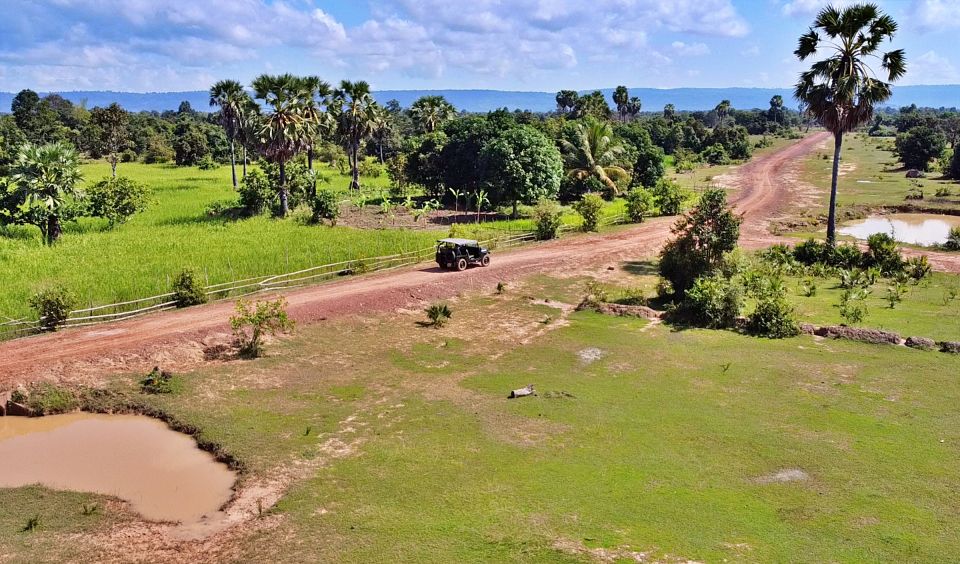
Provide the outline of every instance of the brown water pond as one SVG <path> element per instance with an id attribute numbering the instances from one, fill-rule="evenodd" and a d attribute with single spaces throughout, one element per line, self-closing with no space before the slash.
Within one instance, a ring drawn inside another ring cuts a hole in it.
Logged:
<path id="1" fill-rule="evenodd" d="M 955 216 L 931 214 L 893 214 L 887 215 L 872 216 L 862 220 L 852 221 L 838 230 L 839 234 L 849 235 L 865 241 L 870 235 L 877 233 L 884 233 L 891 234 L 894 239 L 903 243 L 927 246 L 945 243 L 952 227 L 960 227 L 960 216 Z"/>
<path id="2" fill-rule="evenodd" d="M 173 431 L 161 421 L 142 416 L 73 413 L 39 418 L 0 417 L 0 487 L 19 487 L 38 483 L 52 489 L 91 492 L 117 497 L 130 503 L 133 510 L 149 520 L 178 522 L 192 524 L 219 517 L 219 510 L 231 497 L 236 475 L 211 455 L 199 449 L 192 437 Z"/>

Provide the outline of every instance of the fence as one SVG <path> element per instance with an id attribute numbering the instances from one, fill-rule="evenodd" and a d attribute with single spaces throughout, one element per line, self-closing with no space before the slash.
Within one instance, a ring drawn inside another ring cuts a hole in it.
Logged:
<path id="1" fill-rule="evenodd" d="M 208 299 L 215 301 L 227 298 L 236 298 L 264 292 L 292 289 L 340 277 L 369 272 L 389 270 L 420 263 L 434 257 L 434 247 L 421 249 L 392 255 L 359 259 L 323 265 L 279 275 L 269 275 L 205 286 L 204 292 Z M 150 297 L 71 311 L 63 326 L 69 327 L 82 327 L 129 319 L 177 308 L 173 292 Z M 40 332 L 43 319 L 33 320 L 25 318 L 0 323 L 0 340 L 16 338 Z M 533 232 L 514 232 L 480 241 L 492 249 L 506 249 L 515 247 L 537 240 Z M 604 226 L 615 225 L 626 221 L 622 214 L 601 219 L 600 224 Z M 564 225 L 560 232 L 570 232 L 578 228 L 571 225 Z"/>

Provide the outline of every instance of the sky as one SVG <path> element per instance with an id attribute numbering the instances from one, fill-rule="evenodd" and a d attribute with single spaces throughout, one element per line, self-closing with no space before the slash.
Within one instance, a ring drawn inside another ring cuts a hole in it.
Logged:
<path id="1" fill-rule="evenodd" d="M 230 78 L 246 83 L 259 74 L 287 72 L 316 75 L 334 83 L 342 79 L 368 80 L 375 89 L 491 89 L 525 91 L 581 90 L 625 85 L 633 87 L 790 87 L 803 67 L 791 53 L 825 1 L 817 0 L 4 0 L 0 26 L 0 92 L 30 88 L 40 91 L 105 90 L 141 92 L 203 90 L 219 79 Z M 960 84 L 960 0 L 877 0 L 878 5 L 901 24 L 892 47 L 907 50 L 908 72 L 902 84 Z"/>

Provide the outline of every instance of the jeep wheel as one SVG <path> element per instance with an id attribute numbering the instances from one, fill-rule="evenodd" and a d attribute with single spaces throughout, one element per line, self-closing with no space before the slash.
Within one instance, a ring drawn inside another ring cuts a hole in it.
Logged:
<path id="1" fill-rule="evenodd" d="M 490 262 L 490 258 L 489 255 L 484 255 L 481 260 L 480 262 L 481 266 L 485 267 L 489 266 Z"/>
<path id="2" fill-rule="evenodd" d="M 466 259 L 462 258 L 461 258 L 456 262 L 456 267 L 458 271 L 464 271 L 468 268 L 468 263 Z"/>

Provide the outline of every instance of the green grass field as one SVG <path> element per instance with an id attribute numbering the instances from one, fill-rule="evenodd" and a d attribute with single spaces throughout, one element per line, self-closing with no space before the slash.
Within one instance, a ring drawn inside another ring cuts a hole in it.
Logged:
<path id="1" fill-rule="evenodd" d="M 227 540 L 226 552 L 283 561 L 573 562 L 594 560 L 586 549 L 646 552 L 648 560 L 799 562 L 952 561 L 960 550 L 960 509 L 955 500 L 960 477 L 959 357 L 900 348 L 798 337 L 781 341 L 751 338 L 727 331 L 683 330 L 584 312 L 567 315 L 530 297 L 576 304 L 586 280 L 538 277 L 497 296 L 479 296 L 452 303 L 454 318 L 441 330 L 417 327 L 421 314 L 397 314 L 365 320 L 340 320 L 301 329 L 296 336 L 270 346 L 270 358 L 208 367 L 184 376 L 185 389 L 175 395 L 148 399 L 203 429 L 203 434 L 246 462 L 250 479 L 284 466 L 300 476 L 269 515 L 273 524 Z M 78 495 L 30 488 L 0 491 L 0 553 L 31 561 L 83 560 L 102 553 L 107 530 L 134 517 L 110 509 L 92 518 L 80 515 Z M 533 382 L 540 394 L 536 397 L 508 401 L 507 391 Z M 349 446 L 346 456 L 332 459 L 324 445 L 334 438 Z M 27 518 L 40 514 L 43 525 L 33 533 L 19 532 Z M 110 385 L 134 391 L 134 379 L 118 378 Z"/>

